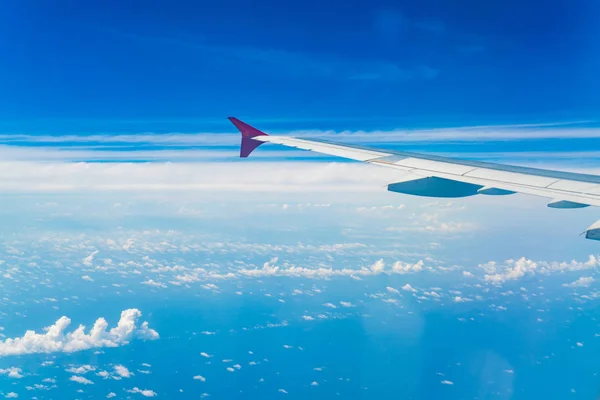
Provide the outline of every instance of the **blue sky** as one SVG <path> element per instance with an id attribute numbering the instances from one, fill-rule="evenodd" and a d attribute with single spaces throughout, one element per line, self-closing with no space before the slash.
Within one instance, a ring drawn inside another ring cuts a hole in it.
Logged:
<path id="1" fill-rule="evenodd" d="M 193 121 L 179 128 L 185 131 L 224 130 L 228 114 L 253 119 L 306 121 L 304 128 L 317 128 L 315 121 L 331 119 L 346 129 L 354 119 L 368 119 L 370 129 L 404 126 L 436 126 L 548 121 L 596 118 L 600 103 L 598 79 L 600 40 L 599 5 L 592 1 L 554 1 L 543 3 L 465 1 L 454 4 L 443 1 L 407 2 L 353 1 L 342 4 L 331 2 L 186 2 L 87 2 L 59 1 L 50 3 L 10 0 L 4 3 L 0 24 L 0 48 L 5 56 L 0 68 L 0 116 L 4 131 L 16 131 L 23 124 L 46 130 L 146 130 L 134 121 Z"/>
<path id="2" fill-rule="evenodd" d="M 0 371 L 0 398 L 157 398 L 366 399 L 380 398 L 445 399 L 588 399 L 598 395 L 598 287 L 600 260 L 597 243 L 578 236 L 599 217 L 597 208 L 549 210 L 544 199 L 524 196 L 423 199 L 386 192 L 386 185 L 398 178 L 396 171 L 273 146 L 261 146 L 249 159 L 239 160 L 239 134 L 225 117 L 234 115 L 270 133 L 302 135 L 365 145 L 599 174 L 600 168 L 600 80 L 600 3 L 592 1 L 549 1 L 542 6 L 515 1 L 327 2 L 99 2 L 7 0 L 0 11 Z"/>

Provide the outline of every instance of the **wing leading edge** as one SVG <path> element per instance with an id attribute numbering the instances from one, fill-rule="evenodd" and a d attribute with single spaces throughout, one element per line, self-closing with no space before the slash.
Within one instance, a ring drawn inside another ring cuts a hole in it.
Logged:
<path id="1" fill-rule="evenodd" d="M 542 197 L 549 199 L 548 208 L 581 208 L 591 206 L 600 206 L 600 176 L 491 163 L 407 152 L 383 150 L 316 139 L 302 139 L 293 137 L 268 135 L 230 116 L 231 122 L 242 132 L 241 157 L 246 157 L 261 144 L 270 143 L 363 162 L 395 169 L 401 172 L 399 180 L 388 185 L 389 191 L 405 194 L 429 197 L 464 197 L 476 195 L 506 195 L 520 193 Z M 600 220 L 586 230 L 586 238 L 600 241 Z"/>

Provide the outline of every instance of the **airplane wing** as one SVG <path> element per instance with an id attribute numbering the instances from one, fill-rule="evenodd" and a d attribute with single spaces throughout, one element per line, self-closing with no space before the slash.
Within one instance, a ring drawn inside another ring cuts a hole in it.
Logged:
<path id="1" fill-rule="evenodd" d="M 519 193 L 549 198 L 548 207 L 566 209 L 600 206 L 600 176 L 594 175 L 507 165 L 398 151 L 382 150 L 315 139 L 304 139 L 285 136 L 276 136 L 268 135 L 233 117 L 228 118 L 240 131 L 242 135 L 240 157 L 248 157 L 253 150 L 264 143 L 271 143 L 364 162 L 395 169 L 402 172 L 399 180 L 388 185 L 389 191 L 405 194 L 429 197 L 464 197 L 476 195 L 507 195 Z M 600 220 L 585 230 L 586 238 L 600 241 Z"/>

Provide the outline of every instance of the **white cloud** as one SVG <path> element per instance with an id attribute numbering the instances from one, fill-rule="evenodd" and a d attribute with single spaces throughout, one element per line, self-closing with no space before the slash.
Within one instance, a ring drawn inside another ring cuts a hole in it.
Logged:
<path id="1" fill-rule="evenodd" d="M 465 302 L 469 302 L 473 300 L 471 299 L 462 297 L 458 296 L 457 295 L 454 299 L 455 302 L 460 303 Z"/>
<path id="2" fill-rule="evenodd" d="M 140 394 L 145 397 L 153 397 L 157 396 L 157 393 L 151 390 L 147 389 L 143 390 L 136 387 L 132 388 L 134 389 L 128 390 L 126 391 L 129 393 L 135 393 Z"/>
<path id="3" fill-rule="evenodd" d="M 581 277 L 575 281 L 568 284 L 564 284 L 561 286 L 573 288 L 582 287 L 588 287 L 593 283 L 597 281 L 592 277 Z"/>
<path id="4" fill-rule="evenodd" d="M 386 288 L 390 293 L 399 294 L 400 292 L 396 289 L 392 287 L 388 287 L 390 286 L 386 287 Z"/>
<path id="5" fill-rule="evenodd" d="M 202 382 L 205 382 L 206 380 L 206 378 L 200 375 L 197 375 L 193 377 L 194 380 L 198 380 Z"/>
<path id="6" fill-rule="evenodd" d="M 109 330 L 107 321 L 103 318 L 98 318 L 89 333 L 85 333 L 85 328 L 82 324 L 72 332 L 65 332 L 71 323 L 70 319 L 64 316 L 57 320 L 55 324 L 43 329 L 46 333 L 37 333 L 31 330 L 27 331 L 22 337 L 10 338 L 0 341 L 0 356 L 19 355 L 37 353 L 45 353 L 62 352 L 69 353 L 93 348 L 108 347 L 116 347 L 128 344 L 133 339 L 151 340 L 158 339 L 158 333 L 148 327 L 148 323 L 144 322 L 138 326 L 138 321 L 142 314 L 138 309 L 129 309 L 121 312 L 121 316 L 117 326 Z"/>
<path id="7" fill-rule="evenodd" d="M 15 378 L 19 379 L 25 377 L 22 373 L 22 369 L 20 368 L 14 367 L 10 367 L 5 369 L 0 369 L 0 375 L 6 375 L 10 378 Z"/>
<path id="8" fill-rule="evenodd" d="M 506 261 L 502 264 L 492 261 L 479 265 L 485 272 L 484 279 L 488 282 L 498 284 L 512 280 L 516 280 L 526 276 L 531 276 L 537 273 L 547 275 L 555 272 L 576 271 L 595 269 L 600 266 L 600 261 L 595 255 L 590 255 L 587 261 L 582 262 L 574 260 L 570 262 L 544 261 L 533 261 L 524 257 L 517 260 L 511 259 Z"/>
<path id="9" fill-rule="evenodd" d="M 302 318 L 307 321 L 314 321 L 315 319 L 314 317 L 306 315 L 303 315 Z"/>
<path id="10" fill-rule="evenodd" d="M 451 381 L 447 380 L 443 380 L 442 382 L 441 380 L 441 384 L 448 385 L 453 385 L 455 384 Z"/>
<path id="11" fill-rule="evenodd" d="M 350 302 L 340 301 L 340 305 L 343 307 L 350 308 L 350 307 L 354 307 L 354 305 Z"/>
<path id="12" fill-rule="evenodd" d="M 115 372 L 120 376 L 126 378 L 130 378 L 133 374 L 128 369 L 128 368 L 122 365 L 115 365 L 114 368 Z"/>
<path id="13" fill-rule="evenodd" d="M 83 264 L 87 266 L 91 266 L 93 262 L 94 258 L 98 253 L 98 250 L 97 250 L 93 252 L 88 256 L 83 259 Z"/>
<path id="14" fill-rule="evenodd" d="M 211 358 L 213 356 L 205 352 L 201 352 L 200 355 L 203 357 L 207 358 Z"/>
<path id="15" fill-rule="evenodd" d="M 117 396 L 116 393 L 112 392 L 111 392 L 105 397 L 108 398 L 112 398 Z"/>
<path id="16" fill-rule="evenodd" d="M 403 286 L 402 285 L 402 290 L 408 291 L 411 292 L 417 292 L 417 290 L 413 288 L 410 284 L 409 285 L 408 283 Z"/>
<path id="17" fill-rule="evenodd" d="M 526 275 L 533 275 L 538 267 L 537 263 L 523 257 L 518 260 L 510 260 L 506 261 L 506 265 L 499 269 L 494 261 L 479 266 L 487 272 L 484 277 L 487 282 L 496 283 L 501 283 L 510 280 L 518 279 Z"/>
<path id="18" fill-rule="evenodd" d="M 18 398 L 18 394 L 14 392 L 10 392 L 5 395 L 5 398 Z"/>
<path id="19" fill-rule="evenodd" d="M 76 382 L 81 384 L 88 385 L 95 384 L 92 381 L 82 376 L 74 375 L 69 378 L 70 381 Z"/>
<path id="20" fill-rule="evenodd" d="M 433 270 L 433 268 L 424 266 L 424 262 L 421 260 L 415 263 L 408 263 L 400 261 L 395 262 L 389 270 L 382 259 L 377 261 L 369 267 L 363 267 L 358 269 L 344 268 L 339 269 L 319 267 L 320 268 L 311 268 L 291 266 L 286 268 L 276 266 L 277 258 L 273 258 L 272 260 L 265 262 L 262 268 L 248 269 L 244 268 L 237 271 L 237 273 L 243 276 L 259 278 L 260 277 L 276 276 L 299 277 L 323 279 L 337 277 L 350 277 L 386 275 L 416 273 L 426 269 Z"/>
<path id="21" fill-rule="evenodd" d="M 85 374 L 89 372 L 93 371 L 97 368 L 90 365 L 81 365 L 83 366 L 75 367 L 71 367 L 65 370 L 68 372 L 79 375 Z"/>
<path id="22" fill-rule="evenodd" d="M 149 280 L 141 282 L 141 284 L 159 288 L 166 288 L 167 286 L 167 285 L 161 282 L 157 282 L 151 279 L 149 279 Z"/>

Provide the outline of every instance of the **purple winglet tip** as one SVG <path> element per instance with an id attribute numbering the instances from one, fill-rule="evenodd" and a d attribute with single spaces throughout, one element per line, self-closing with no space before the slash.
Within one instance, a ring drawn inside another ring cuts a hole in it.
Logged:
<path id="1" fill-rule="evenodd" d="M 266 136 L 266 134 L 253 127 L 234 117 L 227 117 L 236 127 L 240 132 L 242 136 L 240 152 L 240 158 L 246 158 L 259 146 L 264 143 L 251 138 L 258 136 Z"/>
<path id="2" fill-rule="evenodd" d="M 240 151 L 240 157 L 242 158 L 246 158 L 259 146 L 264 143 L 248 137 L 242 137 Z"/>

